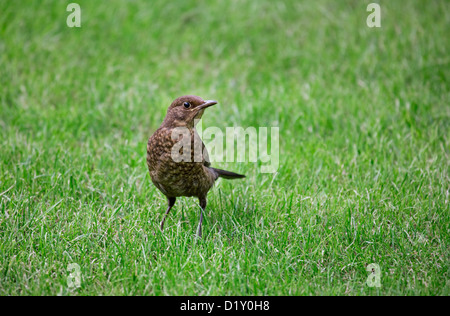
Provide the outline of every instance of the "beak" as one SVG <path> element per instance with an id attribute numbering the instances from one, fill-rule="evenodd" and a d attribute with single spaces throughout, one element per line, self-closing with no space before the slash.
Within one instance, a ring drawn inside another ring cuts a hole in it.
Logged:
<path id="1" fill-rule="evenodd" d="M 208 100 L 206 101 L 202 104 L 196 107 L 195 110 L 199 110 L 199 111 L 211 106 L 212 106 L 218 103 L 217 101 L 212 100 Z"/>

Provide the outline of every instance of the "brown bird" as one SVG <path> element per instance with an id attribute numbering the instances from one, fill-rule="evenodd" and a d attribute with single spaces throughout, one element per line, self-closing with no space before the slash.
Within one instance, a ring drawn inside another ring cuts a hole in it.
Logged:
<path id="1" fill-rule="evenodd" d="M 197 96 L 188 95 L 180 97 L 173 101 L 168 110 L 165 118 L 161 125 L 149 139 L 147 146 L 147 162 L 152 182 L 167 198 L 168 206 L 160 226 L 162 231 L 167 216 L 176 201 L 176 197 L 185 196 L 190 197 L 194 196 L 198 198 L 201 209 L 200 219 L 197 234 L 201 238 L 203 215 L 207 202 L 207 194 L 219 177 L 230 179 L 242 178 L 246 176 L 235 173 L 211 167 L 207 151 L 195 128 L 196 121 L 201 118 L 206 108 L 215 105 L 216 101 L 210 100 L 206 101 Z"/>

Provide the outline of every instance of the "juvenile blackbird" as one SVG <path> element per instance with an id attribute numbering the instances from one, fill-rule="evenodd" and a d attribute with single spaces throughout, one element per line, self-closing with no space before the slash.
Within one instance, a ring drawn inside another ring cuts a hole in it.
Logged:
<path id="1" fill-rule="evenodd" d="M 190 197 L 194 196 L 198 198 L 201 209 L 200 219 L 197 234 L 201 238 L 203 215 L 207 202 L 207 194 L 219 177 L 230 179 L 242 178 L 246 176 L 235 173 L 211 167 L 207 151 L 195 128 L 195 124 L 202 116 L 206 108 L 218 103 L 211 100 L 206 101 L 197 96 L 189 95 L 180 97 L 173 101 L 168 110 L 165 118 L 161 125 L 149 139 L 147 146 L 147 162 L 152 182 L 167 198 L 168 206 L 161 224 L 161 230 L 163 230 L 165 219 L 175 203 L 177 197 L 184 196 Z M 180 159 L 174 154 L 187 154 L 182 150 L 190 150 L 189 159 Z M 184 140 L 190 142 L 189 146 L 177 150 L 184 137 L 190 137 Z"/>

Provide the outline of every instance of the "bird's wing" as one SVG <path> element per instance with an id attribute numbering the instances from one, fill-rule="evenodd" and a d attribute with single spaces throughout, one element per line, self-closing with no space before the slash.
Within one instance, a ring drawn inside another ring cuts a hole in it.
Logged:
<path id="1" fill-rule="evenodd" d="M 204 166 L 208 167 L 211 165 L 208 152 L 206 147 L 205 145 L 198 134 L 194 128 L 194 132 L 192 135 L 192 147 L 193 151 L 192 153 L 192 157 L 195 161 L 199 162 L 201 161 Z M 201 154 L 201 157 L 197 156 Z M 196 150 L 197 148 L 198 152 Z"/>
<path id="2" fill-rule="evenodd" d="M 211 165 L 209 157 L 208 151 L 206 147 L 203 142 L 202 140 L 202 144 L 203 160 L 203 165 L 207 167 L 209 167 Z"/>

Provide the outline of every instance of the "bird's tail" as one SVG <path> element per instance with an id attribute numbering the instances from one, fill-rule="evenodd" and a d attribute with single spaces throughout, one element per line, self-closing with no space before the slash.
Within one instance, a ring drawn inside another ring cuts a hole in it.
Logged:
<path id="1" fill-rule="evenodd" d="M 210 168 L 212 169 L 219 175 L 217 176 L 222 178 L 229 179 L 234 179 L 245 178 L 245 175 L 243 175 L 228 171 L 214 168 Z"/>

